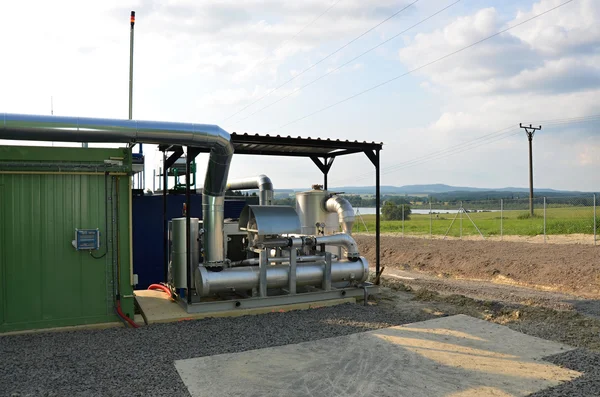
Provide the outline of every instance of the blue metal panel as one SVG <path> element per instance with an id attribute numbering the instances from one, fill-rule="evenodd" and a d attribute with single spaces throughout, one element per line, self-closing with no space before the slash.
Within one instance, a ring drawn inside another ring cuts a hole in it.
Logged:
<path id="1" fill-rule="evenodd" d="M 153 196 L 134 196 L 132 201 L 133 243 L 133 265 L 134 273 L 138 275 L 138 284 L 135 289 L 146 289 L 150 284 L 163 282 L 164 274 L 164 248 L 162 220 L 163 216 L 163 199 L 161 194 Z M 168 195 L 167 200 L 167 220 L 183 216 L 183 205 L 185 201 L 185 195 Z M 237 219 L 246 204 L 246 200 L 225 200 L 224 217 Z M 202 219 L 202 195 L 192 195 L 190 216 Z"/>

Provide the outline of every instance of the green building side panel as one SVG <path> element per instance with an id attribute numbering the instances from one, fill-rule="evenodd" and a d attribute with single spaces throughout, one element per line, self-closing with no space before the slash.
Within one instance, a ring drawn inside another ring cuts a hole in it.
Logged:
<path id="1" fill-rule="evenodd" d="M 110 254 L 96 260 L 88 251 L 76 251 L 72 244 L 75 237 L 75 229 L 101 229 L 101 248 L 92 254 L 100 258 L 106 251 L 106 195 L 105 186 L 111 187 L 112 177 L 101 174 L 29 172 L 25 173 L 14 173 L 2 170 L 2 158 L 0 159 L 0 332 L 116 321 L 113 304 L 113 264 Z M 127 297 L 122 300 L 123 311 L 133 317 L 134 313 L 129 265 L 129 176 L 117 176 L 119 187 L 119 254 L 121 270 L 120 277 L 121 294 Z M 54 154 L 64 162 L 65 157 L 51 152 L 56 148 L 35 148 L 34 155 L 39 158 L 41 153 L 52 163 Z M 86 149 L 94 151 L 94 156 L 107 157 L 122 154 L 122 149 Z M 68 155 L 76 162 L 78 155 L 85 157 L 84 149 L 69 149 Z M 64 147 L 56 151 L 66 153 Z M 19 148 L 19 155 L 23 155 L 23 149 Z M 4 149 L 5 159 L 10 157 Z"/>

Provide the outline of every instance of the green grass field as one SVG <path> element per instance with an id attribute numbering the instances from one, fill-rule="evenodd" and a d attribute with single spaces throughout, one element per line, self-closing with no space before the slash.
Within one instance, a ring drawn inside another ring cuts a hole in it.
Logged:
<path id="1" fill-rule="evenodd" d="M 568 208 L 550 208 L 546 210 L 546 234 L 572 234 L 576 233 L 593 234 L 594 222 L 594 213 L 592 207 L 572 207 Z M 536 218 L 527 218 L 528 211 L 520 210 L 503 211 L 502 228 L 504 235 L 513 235 L 534 236 L 543 233 L 544 227 L 543 210 L 535 210 Z M 501 225 L 500 212 L 479 212 L 468 214 L 484 236 L 491 236 L 500 235 Z M 412 214 L 411 219 L 404 222 L 404 233 L 415 235 L 428 235 L 430 231 L 430 214 Z M 456 214 L 434 214 L 431 222 L 432 234 L 437 235 L 444 235 L 450 226 Z M 381 232 L 402 232 L 402 221 L 387 221 L 381 220 Z M 478 233 L 466 214 L 462 214 L 462 236 L 477 235 Z M 369 232 L 375 232 L 375 215 L 362 215 L 363 219 Z M 460 214 L 447 235 L 456 237 L 460 236 Z M 365 232 L 365 226 L 358 216 L 352 230 L 356 232 Z M 600 233 L 600 224 L 597 225 L 597 233 Z M 600 223 L 600 218 L 595 220 Z"/>

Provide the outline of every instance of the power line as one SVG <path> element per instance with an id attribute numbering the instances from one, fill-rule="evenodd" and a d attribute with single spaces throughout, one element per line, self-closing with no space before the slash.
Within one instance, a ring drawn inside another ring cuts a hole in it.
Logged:
<path id="1" fill-rule="evenodd" d="M 385 19 L 348 42 L 333 52 L 318 61 L 294 76 L 257 99 L 231 115 L 221 122 L 225 122 L 266 97 L 280 88 L 286 85 L 299 77 L 316 66 L 342 50 L 383 24 L 396 16 L 421 0 L 414 0 L 414 1 Z"/>
<path id="2" fill-rule="evenodd" d="M 382 174 L 384 175 L 404 169 L 423 164 L 430 161 L 445 159 L 451 156 L 511 137 L 520 134 L 520 130 L 513 132 L 519 126 L 515 125 L 478 137 L 478 138 L 443 149 L 406 161 L 397 164 L 382 168 Z M 569 123 L 579 123 L 600 121 L 600 114 L 569 118 L 563 118 L 543 120 L 539 120 L 531 124 L 557 125 Z M 371 177 L 371 172 L 354 176 L 351 180 L 361 180 Z M 344 182 L 351 179 L 347 179 L 340 182 Z"/>
<path id="3" fill-rule="evenodd" d="M 423 161 L 406 165 L 383 173 L 386 174 L 398 171 L 402 169 L 408 168 L 425 163 L 429 161 L 445 159 L 454 155 L 462 153 L 466 151 L 492 143 L 517 135 L 521 132 L 519 131 L 505 135 L 499 136 L 494 139 L 488 141 L 482 142 L 476 145 L 464 148 L 461 150 L 453 151 L 445 154 L 445 155 L 435 158 L 423 160 Z"/>
<path id="4" fill-rule="evenodd" d="M 534 16 L 479 40 L 427 63 L 385 81 L 348 97 L 344 99 L 322 108 L 309 114 L 282 125 L 268 132 L 270 133 L 310 117 L 317 114 L 362 95 L 410 74 L 450 57 L 486 41 L 510 30 L 522 25 L 574 1 L 575 0 L 569 0 Z"/>
<path id="5" fill-rule="evenodd" d="M 436 16 L 442 12 L 455 5 L 462 0 L 458 0 L 426 18 L 375 46 L 346 62 L 336 68 L 331 70 L 317 78 L 311 81 L 273 102 L 240 119 L 237 121 L 238 123 L 245 120 L 262 111 L 284 100 L 296 93 L 318 81 L 331 74 L 337 71 L 360 58 L 365 55 L 374 50 L 393 40 L 417 26 Z"/>
<path id="6" fill-rule="evenodd" d="M 418 163 L 424 160 L 434 159 L 441 155 L 444 155 L 457 149 L 462 149 L 474 147 L 478 147 L 480 144 L 495 140 L 500 137 L 504 138 L 507 132 L 511 132 L 517 125 L 513 125 L 466 142 L 462 143 L 417 158 L 384 168 L 383 171 L 388 171 L 414 163 Z"/>
<path id="7" fill-rule="evenodd" d="M 441 160 L 452 156 L 458 154 L 462 153 L 469 150 L 505 139 L 519 134 L 521 131 L 514 132 L 510 131 L 513 133 L 500 135 L 493 139 L 481 142 L 479 144 L 467 147 L 461 148 L 461 150 L 456 150 L 443 154 L 442 156 L 430 158 L 426 158 L 418 161 L 410 162 L 401 166 L 381 172 L 382 175 L 386 175 L 395 172 L 408 168 L 416 166 L 421 165 L 430 161 Z M 360 180 L 372 177 L 372 175 L 368 174 L 370 175 L 358 176 L 353 178 L 352 180 Z"/>
<path id="8" fill-rule="evenodd" d="M 528 124 L 543 124 L 547 126 L 556 126 L 564 124 L 579 123 L 581 122 L 600 121 L 600 113 L 595 115 L 585 116 L 570 118 L 557 119 L 536 121 L 535 123 L 525 123 Z"/>
<path id="9" fill-rule="evenodd" d="M 480 141 L 484 142 L 505 134 L 507 130 L 511 130 L 517 127 L 515 124 L 510 126 L 476 138 L 470 141 L 460 143 L 437 151 L 396 164 L 382 168 L 382 173 L 392 172 L 396 169 L 400 169 L 413 164 L 417 164 L 425 161 L 434 160 L 439 156 L 446 154 L 455 150 L 456 149 L 469 147 L 476 144 Z M 371 176 L 370 172 L 358 176 L 359 178 L 365 176 Z"/>
<path id="10" fill-rule="evenodd" d="M 455 145 L 451 147 L 434 152 L 424 156 L 391 166 L 383 168 L 383 171 L 389 170 L 391 171 L 397 168 L 404 168 L 398 166 L 412 166 L 412 163 L 422 163 L 422 160 L 434 160 L 447 157 L 429 158 L 438 154 L 443 154 L 456 148 L 466 149 L 458 152 L 452 152 L 451 154 L 459 153 L 477 147 L 519 134 L 520 130 L 511 134 L 508 134 L 504 131 L 513 132 L 511 130 L 518 126 L 514 125 L 482 136 L 467 142 Z M 555 122 L 568 123 L 600 121 L 600 114 L 574 118 L 552 119 L 544 121 L 539 121 L 534 124 L 556 125 Z M 473 145 L 478 142 L 480 144 Z"/>
<path id="11" fill-rule="evenodd" d="M 262 65 L 266 60 L 270 58 L 271 54 L 280 48 L 282 48 L 289 43 L 293 41 L 305 30 L 323 16 L 327 13 L 342 0 L 338 0 L 330 6 L 324 11 L 306 25 L 291 38 L 282 42 L 272 50 L 269 53 L 269 54 L 258 63 L 256 64 L 247 72 L 248 74 L 258 67 Z"/>

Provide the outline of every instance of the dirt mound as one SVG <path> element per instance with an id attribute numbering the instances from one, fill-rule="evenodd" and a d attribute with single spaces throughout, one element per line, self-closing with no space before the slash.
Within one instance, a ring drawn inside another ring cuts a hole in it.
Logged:
<path id="1" fill-rule="evenodd" d="M 423 272 L 444 277 L 490 280 L 498 283 L 524 285 L 544 289 L 568 292 L 587 297 L 600 297 L 600 247 L 563 244 L 559 245 L 488 241 L 442 240 L 387 236 L 381 238 L 381 264 L 387 267 Z M 375 262 L 375 237 L 371 235 L 354 235 L 362 253 L 373 265 Z"/>

